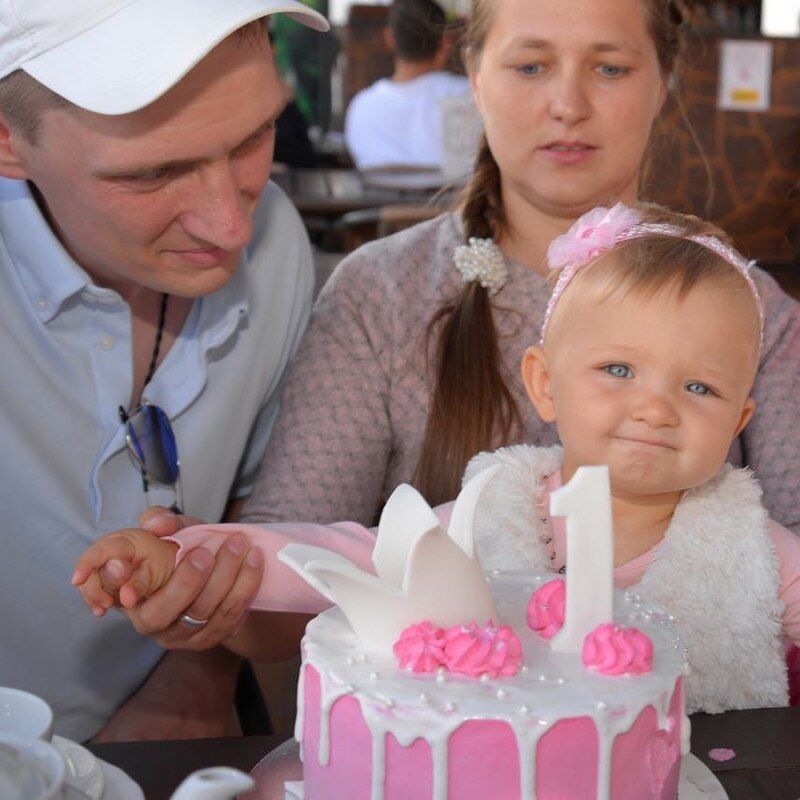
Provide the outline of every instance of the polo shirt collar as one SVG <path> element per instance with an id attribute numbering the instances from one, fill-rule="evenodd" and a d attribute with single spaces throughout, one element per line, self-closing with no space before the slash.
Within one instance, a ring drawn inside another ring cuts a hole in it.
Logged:
<path id="1" fill-rule="evenodd" d="M 47 323 L 55 317 L 66 300 L 91 285 L 90 277 L 71 257 L 64 248 L 42 214 L 27 182 L 19 180 L 0 179 L 0 232 L 9 257 L 17 272 L 34 311 L 43 323 Z M 112 295 L 116 293 L 94 287 L 95 292 Z"/>

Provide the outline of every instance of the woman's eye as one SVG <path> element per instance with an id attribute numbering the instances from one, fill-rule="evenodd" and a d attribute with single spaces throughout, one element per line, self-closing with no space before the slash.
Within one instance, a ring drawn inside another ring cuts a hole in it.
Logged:
<path id="1" fill-rule="evenodd" d="M 518 71 L 524 75 L 529 76 L 534 76 L 540 74 L 544 69 L 543 65 L 539 64 L 526 64 L 518 67 Z"/>
<path id="2" fill-rule="evenodd" d="M 605 77 L 614 78 L 621 77 L 629 72 L 628 68 L 616 65 L 605 64 L 597 67 L 598 72 Z"/>
<path id="3" fill-rule="evenodd" d="M 707 386 L 699 382 L 690 382 L 685 387 L 688 392 L 693 394 L 700 395 L 704 395 L 713 394 L 712 390 Z"/>
<path id="4" fill-rule="evenodd" d="M 611 364 L 604 368 L 606 372 L 615 377 L 624 378 L 629 378 L 633 376 L 632 370 L 627 366 L 620 364 Z"/>

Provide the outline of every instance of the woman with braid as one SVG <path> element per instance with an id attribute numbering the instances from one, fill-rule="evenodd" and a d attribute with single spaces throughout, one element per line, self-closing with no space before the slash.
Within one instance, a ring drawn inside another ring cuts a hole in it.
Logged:
<path id="1" fill-rule="evenodd" d="M 352 520 L 371 525 L 389 493 L 402 481 L 413 483 L 432 504 L 455 498 L 466 464 L 475 453 L 519 442 L 547 446 L 557 441 L 554 425 L 542 422 L 526 398 L 518 367 L 527 344 L 536 339 L 550 292 L 545 257 L 549 243 L 590 208 L 638 200 L 651 130 L 674 81 L 682 50 L 680 8 L 673 0 L 476 0 L 467 36 L 466 59 L 474 97 L 484 122 L 485 139 L 461 209 L 366 245 L 345 259 L 322 291 L 295 360 L 265 459 L 242 521 L 253 522 Z M 800 396 L 800 308 L 766 274 L 756 269 L 753 274 L 765 306 L 764 342 L 754 393 L 759 412 L 734 443 L 728 459 L 735 465 L 750 464 L 762 484 L 766 507 L 775 520 L 800 534 L 800 430 L 796 413 Z M 162 515 L 149 521 L 150 530 L 171 534 L 177 523 Z"/>
<path id="2" fill-rule="evenodd" d="M 432 504 L 454 498 L 467 462 L 476 452 L 519 441 L 549 446 L 557 440 L 554 427 L 541 421 L 527 401 L 518 368 L 523 352 L 539 328 L 550 291 L 545 256 L 549 243 L 591 207 L 637 200 L 651 131 L 679 65 L 682 21 L 679 6 L 669 0 L 475 0 L 467 38 L 466 61 L 476 103 L 484 121 L 485 139 L 461 209 L 364 246 L 344 260 L 321 294 L 288 381 L 281 412 L 243 520 L 257 522 L 301 519 L 328 522 L 345 518 L 371 524 L 387 496 L 400 481 L 412 482 Z M 795 417 L 800 390 L 800 308 L 764 272 L 754 272 L 766 307 L 764 345 L 754 392 L 760 410 L 728 455 L 735 465 L 750 464 L 763 486 L 767 508 L 776 520 L 800 533 L 800 428 Z"/>

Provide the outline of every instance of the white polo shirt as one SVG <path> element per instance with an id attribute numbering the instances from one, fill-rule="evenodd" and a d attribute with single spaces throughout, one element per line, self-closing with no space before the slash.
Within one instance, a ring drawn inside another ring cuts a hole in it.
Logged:
<path id="1" fill-rule="evenodd" d="M 143 681 L 164 652 L 151 641 L 138 635 L 126 618 L 116 612 L 99 621 L 92 616 L 69 581 L 76 559 L 93 540 L 117 528 L 132 526 L 146 506 L 140 476 L 127 454 L 117 408 L 128 405 L 133 382 L 130 308 L 115 291 L 97 287 L 65 251 L 45 221 L 25 182 L 0 179 L 0 618 L 0 683 L 36 692 L 54 706 L 57 733 L 79 741 L 89 738 Z M 269 184 L 256 211 L 254 237 L 232 279 L 223 288 L 195 302 L 180 335 L 144 392 L 146 399 L 162 407 L 173 423 L 181 465 L 185 512 L 207 520 L 220 520 L 229 497 L 248 494 L 277 413 L 282 378 L 307 321 L 313 292 L 313 267 L 308 239 L 298 215 L 281 190 Z M 172 491 L 151 487 L 150 504 L 173 502 Z"/>
<path id="2" fill-rule="evenodd" d="M 388 79 L 381 79 L 355 95 L 348 106 L 345 119 L 345 142 L 358 168 L 363 169 L 386 165 L 411 164 L 435 168 L 443 165 L 443 99 L 450 97 L 468 97 L 470 91 L 468 78 L 445 72 L 433 71 L 410 81 L 398 82 Z"/>

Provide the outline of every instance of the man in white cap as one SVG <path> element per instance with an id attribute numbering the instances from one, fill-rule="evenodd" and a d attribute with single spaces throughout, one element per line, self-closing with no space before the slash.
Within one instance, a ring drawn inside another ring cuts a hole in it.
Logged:
<path id="1" fill-rule="evenodd" d="M 0 573 L 0 683 L 34 691 L 55 706 L 57 732 L 74 740 L 207 736 L 222 733 L 230 711 L 237 660 L 217 645 L 242 627 L 246 605 L 260 578 L 262 564 L 237 537 L 215 560 L 206 552 L 184 562 L 164 590 L 128 614 L 93 620 L 69 582 L 72 566 L 87 544 L 107 531 L 132 526 L 147 506 L 171 504 L 177 492 L 184 513 L 207 520 L 223 520 L 248 492 L 275 418 L 282 377 L 308 317 L 313 281 L 309 243 L 295 209 L 274 185 L 268 185 L 275 122 L 283 98 L 264 29 L 264 17 L 281 11 L 318 30 L 328 29 L 323 17 L 292 0 L 0 0 L 0 391 L 2 547 Z M 153 423 L 157 437 L 146 441 L 146 425 Z"/>

